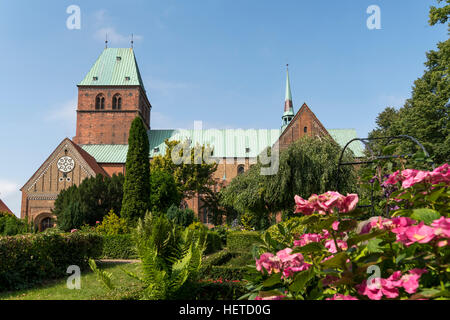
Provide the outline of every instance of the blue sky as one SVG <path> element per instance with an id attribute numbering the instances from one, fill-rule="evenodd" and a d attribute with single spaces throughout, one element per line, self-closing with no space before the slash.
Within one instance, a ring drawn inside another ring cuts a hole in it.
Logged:
<path id="1" fill-rule="evenodd" d="M 17 215 L 20 211 L 20 189 L 63 138 L 75 136 L 77 84 L 81 81 L 104 48 L 105 33 L 109 33 L 109 47 L 128 47 L 131 32 L 135 35 L 135 52 L 146 89 L 153 107 L 151 128 L 192 128 L 194 120 L 202 120 L 206 128 L 279 128 L 284 104 L 285 66 L 289 62 L 291 83 L 295 112 L 305 101 L 327 128 L 355 128 L 361 138 L 374 128 L 376 115 L 387 106 L 401 107 L 410 94 L 413 81 L 423 74 L 426 53 L 448 37 L 445 26 L 428 27 L 428 10 L 435 0 L 381 0 L 299 1 L 238 0 L 154 1 L 143 0 L 113 1 L 25 1 L 0 1 L 1 76 L 0 125 L 0 196 Z M 381 30 L 368 30 L 366 9 L 371 5 L 378 5 L 381 10 Z M 68 30 L 66 8 L 77 4 L 81 10 L 81 29 Z"/>

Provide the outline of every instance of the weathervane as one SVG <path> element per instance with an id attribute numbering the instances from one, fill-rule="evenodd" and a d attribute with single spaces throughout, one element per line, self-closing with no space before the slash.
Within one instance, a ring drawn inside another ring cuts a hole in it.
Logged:
<path id="1" fill-rule="evenodd" d="M 131 48 L 133 48 L 134 41 L 133 38 L 133 34 L 131 34 Z"/>
<path id="2" fill-rule="evenodd" d="M 108 46 L 107 34 L 106 32 L 105 39 L 105 48 L 109 47 Z"/>

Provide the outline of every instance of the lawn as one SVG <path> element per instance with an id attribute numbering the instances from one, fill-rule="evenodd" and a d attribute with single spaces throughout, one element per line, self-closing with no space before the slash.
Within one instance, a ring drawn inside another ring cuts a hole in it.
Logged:
<path id="1" fill-rule="evenodd" d="M 96 276 L 93 272 L 87 271 L 82 274 L 81 279 L 81 289 L 67 289 L 66 278 L 52 281 L 30 289 L 19 290 L 12 292 L 4 292 L 0 293 L 0 300 L 99 300 L 133 298 L 133 294 L 139 290 L 140 286 L 139 281 L 128 276 L 122 269 L 135 273 L 140 274 L 141 267 L 140 263 L 97 263 L 98 267 L 111 273 L 112 275 L 112 281 L 117 290 L 112 291 L 107 289 L 98 281 Z M 118 294 L 119 290 L 122 293 Z"/>

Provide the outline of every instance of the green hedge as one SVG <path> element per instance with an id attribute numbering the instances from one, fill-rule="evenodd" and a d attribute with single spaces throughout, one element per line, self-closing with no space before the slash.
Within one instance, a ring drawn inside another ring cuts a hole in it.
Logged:
<path id="1" fill-rule="evenodd" d="M 32 234 L 4 237 L 0 237 L 0 291 L 9 290 L 14 290 L 28 287 L 46 280 L 67 276 L 67 268 L 71 265 L 76 265 L 83 269 L 87 266 L 87 260 L 90 258 L 97 258 L 101 256 L 103 239 L 100 235 L 79 233 L 67 234 Z"/>
<path id="2" fill-rule="evenodd" d="M 262 243 L 259 233 L 254 231 L 235 231 L 229 233 L 227 237 L 227 248 L 232 252 L 250 252 L 254 244 Z"/>
<path id="3" fill-rule="evenodd" d="M 195 295 L 198 300 L 236 300 L 248 292 L 246 288 L 246 283 L 238 280 L 216 280 L 215 282 L 209 281 L 203 281 L 199 283 L 197 292 Z"/>
<path id="4" fill-rule="evenodd" d="M 206 243 L 207 241 L 207 246 L 205 250 L 205 254 L 210 254 L 218 251 L 222 249 L 222 240 L 220 236 L 217 232 L 212 231 L 208 231 L 207 234 Z"/>
<path id="5" fill-rule="evenodd" d="M 131 234 L 121 234 L 117 235 L 103 235 L 103 247 L 102 258 L 109 259 L 133 259 L 137 258 L 137 254 L 135 249 L 135 245 L 133 240 Z"/>
<path id="6" fill-rule="evenodd" d="M 241 280 L 243 279 L 245 274 L 246 274 L 246 269 L 243 267 L 234 267 L 228 266 L 221 265 L 217 266 L 211 266 L 207 275 L 204 279 L 216 279 L 237 280 Z"/>

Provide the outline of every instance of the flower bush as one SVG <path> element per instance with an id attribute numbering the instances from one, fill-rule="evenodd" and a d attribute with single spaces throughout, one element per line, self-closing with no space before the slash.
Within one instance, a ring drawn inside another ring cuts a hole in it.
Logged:
<path id="1" fill-rule="evenodd" d="M 305 227 L 305 233 L 299 236 L 293 237 L 290 231 L 298 226 L 290 226 L 289 230 L 282 224 L 277 225 L 281 236 L 275 240 L 267 231 L 263 237 L 264 242 L 255 256 L 256 264 L 249 271 L 247 288 L 249 292 L 241 298 L 261 300 L 273 299 L 368 300 L 395 299 L 403 300 L 430 299 L 446 299 L 450 297 L 449 267 L 450 247 L 448 243 L 450 236 L 449 200 L 450 166 L 446 164 L 432 171 L 424 171 L 409 169 L 395 172 L 387 177 L 383 184 L 395 187 L 388 200 L 389 205 L 396 205 L 390 217 L 373 217 L 367 220 L 360 219 L 368 214 L 361 208 L 357 208 L 358 194 L 341 195 L 333 190 L 320 195 L 315 194 L 307 199 L 295 196 L 295 213 L 302 216 L 297 223 Z"/>

